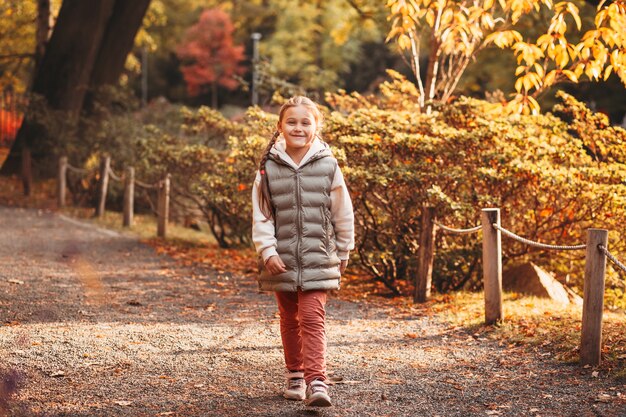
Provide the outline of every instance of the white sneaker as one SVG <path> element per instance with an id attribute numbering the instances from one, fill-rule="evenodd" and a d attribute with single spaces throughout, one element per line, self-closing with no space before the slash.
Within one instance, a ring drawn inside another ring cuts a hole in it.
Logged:
<path id="1" fill-rule="evenodd" d="M 304 400 L 305 398 L 306 386 L 303 372 L 289 372 L 289 370 L 286 374 L 286 386 L 283 394 L 286 399 L 295 400 Z"/>
<path id="2" fill-rule="evenodd" d="M 323 381 L 319 380 L 313 380 L 309 385 L 306 391 L 306 405 L 316 407 L 328 407 L 332 405 L 330 397 L 328 393 L 328 387 Z"/>

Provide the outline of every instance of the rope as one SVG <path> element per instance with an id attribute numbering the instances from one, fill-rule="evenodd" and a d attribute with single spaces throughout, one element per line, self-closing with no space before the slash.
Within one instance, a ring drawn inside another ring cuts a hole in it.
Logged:
<path id="1" fill-rule="evenodd" d="M 614 256 L 609 252 L 607 248 L 602 245 L 598 245 L 598 249 L 599 248 L 601 252 L 603 252 L 606 257 L 610 260 L 618 267 L 623 271 L 626 272 L 626 266 L 622 263 Z"/>
<path id="2" fill-rule="evenodd" d="M 111 178 L 115 181 L 122 182 L 124 178 L 121 176 L 116 175 L 114 171 L 109 166 L 109 174 Z"/>
<path id="3" fill-rule="evenodd" d="M 445 231 L 458 234 L 470 234 L 478 231 L 481 230 L 482 226 L 480 225 L 467 229 L 457 229 L 449 227 L 448 227 L 437 222 L 433 223 Z"/>
<path id="4" fill-rule="evenodd" d="M 66 165 L 66 166 L 68 170 L 78 173 L 88 173 L 89 171 L 90 170 L 75 167 L 69 164 Z"/>
<path id="5" fill-rule="evenodd" d="M 153 184 L 148 184 L 143 182 L 136 179 L 135 180 L 135 184 L 143 188 L 150 189 L 155 189 L 159 188 L 161 181 L 159 181 Z"/>
<path id="6" fill-rule="evenodd" d="M 515 234 L 505 229 L 494 223 L 493 227 L 508 236 L 520 242 L 539 248 L 543 249 L 566 250 L 579 250 L 586 249 L 586 244 L 572 246 L 558 245 L 550 245 L 537 242 L 526 239 Z"/>

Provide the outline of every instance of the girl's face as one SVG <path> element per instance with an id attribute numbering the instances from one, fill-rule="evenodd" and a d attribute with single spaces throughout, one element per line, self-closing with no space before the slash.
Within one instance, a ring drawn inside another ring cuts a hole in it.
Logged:
<path id="1" fill-rule="evenodd" d="M 279 122 L 278 129 L 283 135 L 286 141 L 286 146 L 288 150 L 308 150 L 312 144 L 317 130 L 317 123 L 313 113 L 305 106 L 300 105 L 288 108 L 285 112 L 281 121 Z"/>

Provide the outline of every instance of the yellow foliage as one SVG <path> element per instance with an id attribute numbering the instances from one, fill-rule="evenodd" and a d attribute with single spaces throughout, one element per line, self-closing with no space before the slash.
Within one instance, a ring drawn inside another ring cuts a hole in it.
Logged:
<path id="1" fill-rule="evenodd" d="M 450 96 L 458 78 L 463 74 L 457 61 L 473 57 L 481 49 L 492 44 L 500 48 L 513 50 L 519 64 L 526 63 L 517 67 L 515 89 L 525 97 L 515 98 L 511 107 L 521 112 L 535 113 L 535 97 L 545 90 L 560 82 L 580 82 L 582 74 L 592 81 L 607 79 L 614 71 L 626 86 L 626 0 L 616 0 L 608 4 L 602 2 L 598 5 L 594 28 L 588 28 L 583 34 L 579 44 L 570 43 L 571 32 L 583 30 L 579 9 L 573 1 L 562 1 L 553 5 L 550 0 L 499 0 L 497 6 L 494 0 L 487 1 L 468 7 L 461 7 L 458 2 L 447 0 L 430 1 L 426 0 L 387 0 L 392 26 L 387 40 L 395 39 L 401 49 L 412 55 L 413 60 L 420 55 L 419 45 L 411 42 L 410 36 L 419 37 L 419 33 L 428 32 L 438 50 L 430 55 L 438 61 L 430 66 L 429 79 L 423 81 L 419 72 L 415 73 L 419 86 L 425 86 L 426 97 L 444 101 Z M 553 13 L 547 32 L 539 36 L 535 42 L 525 41 L 514 26 L 522 16 L 539 11 L 543 6 Z"/>

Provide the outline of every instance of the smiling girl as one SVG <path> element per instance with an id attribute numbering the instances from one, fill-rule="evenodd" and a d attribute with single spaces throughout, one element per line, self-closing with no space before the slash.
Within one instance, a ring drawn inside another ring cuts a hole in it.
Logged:
<path id="1" fill-rule="evenodd" d="M 317 105 L 307 97 L 295 96 L 281 107 L 276 130 L 262 156 L 252 193 L 253 211 L 253 240 L 264 265 L 259 281 L 261 290 L 275 291 L 280 317 L 280 327 L 286 367 L 286 385 L 284 396 L 289 399 L 304 400 L 311 406 L 331 406 L 326 382 L 326 362 L 325 308 L 328 290 L 339 289 L 340 278 L 348 263 L 349 251 L 354 248 L 354 218 L 351 200 L 339 167 L 328 145 L 318 137 L 324 119 Z"/>

